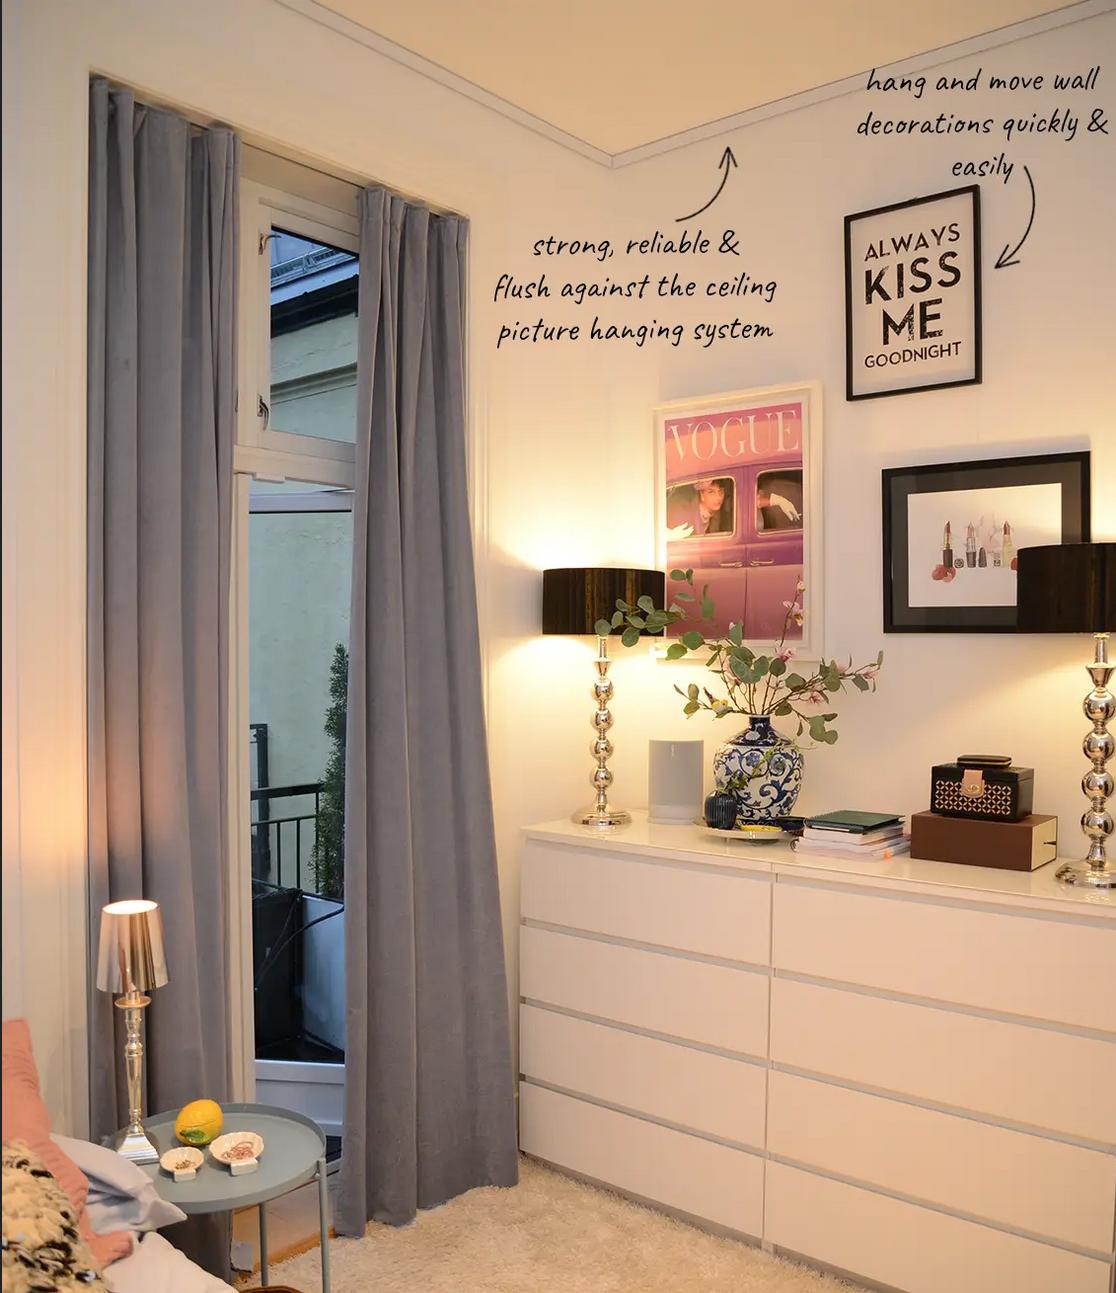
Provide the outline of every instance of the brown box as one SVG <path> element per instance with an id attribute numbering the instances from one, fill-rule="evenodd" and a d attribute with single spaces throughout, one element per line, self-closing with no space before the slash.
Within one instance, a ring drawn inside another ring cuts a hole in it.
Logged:
<path id="1" fill-rule="evenodd" d="M 913 814 L 911 821 L 911 858 L 1022 871 L 1032 871 L 1054 860 L 1057 852 L 1057 817 L 1048 815 L 1031 814 L 1016 822 L 992 821 L 943 816 L 930 810 Z"/>

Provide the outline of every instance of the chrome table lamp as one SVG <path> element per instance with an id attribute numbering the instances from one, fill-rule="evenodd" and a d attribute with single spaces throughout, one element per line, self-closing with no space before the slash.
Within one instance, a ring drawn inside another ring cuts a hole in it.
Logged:
<path id="1" fill-rule="evenodd" d="M 128 900 L 111 903 L 102 908 L 97 976 L 97 989 L 118 994 L 115 1005 L 124 1012 L 126 1036 L 125 1055 L 129 1112 L 129 1124 L 117 1149 L 122 1156 L 136 1163 L 157 1162 L 158 1153 L 148 1138 L 142 1124 L 143 1014 L 151 999 L 146 993 L 168 982 L 161 916 L 157 903 L 145 900 Z"/>
<path id="2" fill-rule="evenodd" d="M 1017 629 L 1022 632 L 1092 633 L 1095 640 L 1095 659 L 1086 666 L 1094 686 L 1083 702 L 1083 712 L 1094 726 L 1084 737 L 1083 750 L 1091 765 L 1080 783 L 1090 802 L 1080 821 L 1089 845 L 1084 861 L 1064 864 L 1055 874 L 1062 882 L 1098 889 L 1116 888 L 1116 869 L 1106 856 L 1107 839 L 1113 834 L 1113 819 L 1106 802 L 1113 792 L 1113 774 L 1105 766 L 1114 753 L 1114 738 L 1107 725 L 1116 713 L 1116 699 L 1108 689 L 1114 670 L 1107 653 L 1109 634 L 1116 630 L 1116 543 L 1077 543 L 1021 548 L 1017 555 Z"/>
<path id="3" fill-rule="evenodd" d="M 611 804 L 607 795 L 614 777 L 606 764 L 614 748 L 608 736 L 613 720 L 608 704 L 613 695 L 613 684 L 608 677 L 609 663 L 606 638 L 597 633 L 597 623 L 602 620 L 611 621 L 619 599 L 634 607 L 641 597 L 648 596 L 659 606 L 663 605 L 665 594 L 665 575 L 658 571 L 618 568 L 558 568 L 543 571 L 542 633 L 575 636 L 594 636 L 597 640 L 596 676 L 591 693 L 596 705 L 592 720 L 596 735 L 589 749 L 596 764 L 591 779 L 596 799 L 591 806 L 572 815 L 574 822 L 593 828 L 605 829 L 630 824 L 632 814 Z"/>

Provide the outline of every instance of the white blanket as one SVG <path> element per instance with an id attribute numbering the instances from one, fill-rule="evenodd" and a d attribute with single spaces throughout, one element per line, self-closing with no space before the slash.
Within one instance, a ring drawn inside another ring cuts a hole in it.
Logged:
<path id="1" fill-rule="evenodd" d="M 135 1245 L 131 1255 L 108 1266 L 102 1275 L 111 1293 L 229 1293 L 231 1286 L 206 1272 L 190 1261 L 157 1232 L 134 1235 Z"/>

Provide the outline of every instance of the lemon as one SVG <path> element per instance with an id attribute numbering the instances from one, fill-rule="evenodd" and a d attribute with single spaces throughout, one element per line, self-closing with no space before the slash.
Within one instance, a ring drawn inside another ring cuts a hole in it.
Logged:
<path id="1" fill-rule="evenodd" d="M 194 1146 L 205 1146 L 221 1133 L 223 1122 L 221 1107 L 214 1101 L 209 1099 L 200 1099 L 189 1103 L 181 1109 L 175 1122 L 175 1131 L 178 1138 L 183 1143 Z"/>

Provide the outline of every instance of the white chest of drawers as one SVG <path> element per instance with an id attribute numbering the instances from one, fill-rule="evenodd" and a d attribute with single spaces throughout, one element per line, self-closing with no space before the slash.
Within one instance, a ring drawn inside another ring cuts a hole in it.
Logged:
<path id="1" fill-rule="evenodd" d="M 781 846 L 728 845 L 689 827 L 655 827 L 638 818 L 629 830 L 598 838 L 564 822 L 528 829 L 522 865 L 520 1145 L 530 1154 L 706 1224 L 905 1293 L 1112 1293 L 1116 1198 L 1116 899 L 1069 890 L 1053 881 L 1053 866 L 1029 875 L 901 860 L 889 864 L 798 862 Z"/>

